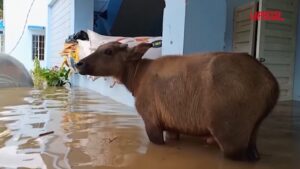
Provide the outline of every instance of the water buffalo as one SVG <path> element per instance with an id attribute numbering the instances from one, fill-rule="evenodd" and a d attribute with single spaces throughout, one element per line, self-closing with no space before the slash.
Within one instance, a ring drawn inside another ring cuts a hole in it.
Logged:
<path id="1" fill-rule="evenodd" d="M 147 134 L 151 142 L 158 144 L 164 144 L 163 132 L 166 131 L 172 135 L 177 137 L 181 134 L 210 137 L 214 139 L 226 157 L 237 160 L 258 160 L 259 156 L 256 146 L 256 140 L 258 128 L 263 120 L 271 111 L 277 102 L 279 94 L 279 89 L 277 81 L 268 69 L 253 57 L 243 53 L 234 53 L 218 52 L 212 53 L 194 54 L 183 56 L 165 56 L 154 60 L 142 58 L 143 54 L 153 45 L 144 43 L 130 49 L 126 44 L 122 44 L 117 42 L 111 42 L 99 47 L 95 52 L 78 62 L 76 66 L 80 74 L 84 75 L 103 76 L 112 76 L 125 85 L 135 98 L 135 106 L 144 121 Z"/>

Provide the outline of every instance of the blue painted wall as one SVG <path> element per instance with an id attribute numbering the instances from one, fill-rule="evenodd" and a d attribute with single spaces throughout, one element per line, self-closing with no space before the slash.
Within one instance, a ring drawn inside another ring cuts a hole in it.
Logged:
<path id="1" fill-rule="evenodd" d="M 190 0 L 186 2 L 186 9 L 185 26 L 184 49 L 184 53 L 202 52 L 211 51 L 223 51 L 225 46 L 226 17 L 227 13 L 226 12 L 227 8 L 226 7 L 226 0 Z"/>
<path id="2" fill-rule="evenodd" d="M 221 1 L 215 0 L 211 1 L 205 0 L 207 1 L 188 0 L 190 1 L 180 0 L 175 1 L 173 0 L 165 0 L 166 6 L 164 14 L 163 33 L 163 38 L 164 42 L 163 49 L 163 54 L 177 54 L 188 53 L 201 50 L 205 51 L 210 50 L 221 50 L 230 51 L 232 50 L 233 30 L 233 23 L 234 9 L 239 6 L 250 2 L 250 0 L 231 0 Z M 214 34 L 208 33 L 213 30 Z M 225 25 L 223 20 L 225 16 Z M 225 26 L 225 32 L 224 29 L 224 24 Z M 220 42 L 215 43 L 216 41 Z"/>
<path id="3" fill-rule="evenodd" d="M 89 29 L 91 30 L 93 29 L 93 25 L 94 7 L 94 0 L 75 0 L 74 21 L 74 32 L 77 32 L 81 30 L 85 30 Z"/>
<path id="4" fill-rule="evenodd" d="M 297 48 L 296 53 L 295 64 L 294 81 L 294 100 L 300 101 L 300 4 L 299 2 L 298 11 L 298 17 L 297 34 L 297 39 L 296 46 Z"/>

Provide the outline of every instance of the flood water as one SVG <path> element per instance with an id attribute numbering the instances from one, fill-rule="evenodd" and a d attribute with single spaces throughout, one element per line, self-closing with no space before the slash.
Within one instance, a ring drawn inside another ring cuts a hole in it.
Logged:
<path id="1" fill-rule="evenodd" d="M 154 145 L 149 142 L 144 129 L 143 122 L 134 109 L 115 102 L 92 91 L 78 88 L 71 89 L 51 88 L 42 91 L 30 89 L 22 89 L 0 89 L 0 168 L 13 168 L 86 169 L 112 169 L 116 168 L 127 169 L 300 169 L 300 103 L 285 102 L 279 103 L 273 113 L 262 125 L 258 139 L 258 148 L 261 154 L 261 160 L 255 163 L 241 162 L 236 162 L 224 159 L 222 154 L 216 146 L 206 145 L 201 139 L 192 137 L 182 137 L 180 141 L 168 141 L 166 145 L 160 146 Z M 38 135 L 54 131 L 43 136 Z"/>

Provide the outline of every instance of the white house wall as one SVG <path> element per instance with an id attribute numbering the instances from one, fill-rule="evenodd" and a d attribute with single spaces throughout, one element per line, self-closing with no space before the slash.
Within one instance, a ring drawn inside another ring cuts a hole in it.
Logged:
<path id="1" fill-rule="evenodd" d="M 31 4 L 32 0 L 4 0 L 4 9 L 5 31 L 5 53 L 9 53 L 16 44 L 18 40 L 22 33 L 23 28 L 25 23 L 27 13 Z M 33 64 L 32 57 L 32 32 L 28 29 L 28 25 L 41 26 L 46 27 L 47 23 L 47 0 L 36 0 L 32 8 L 26 25 L 24 34 L 19 44 L 15 50 L 10 54 L 17 59 L 22 63 L 23 63 L 28 70 L 32 69 Z"/>
<path id="2" fill-rule="evenodd" d="M 62 57 L 58 54 L 62 51 L 64 44 L 66 38 L 73 33 L 74 28 L 73 24 L 74 20 L 72 16 L 74 11 L 74 7 L 73 0 L 57 0 L 55 1 L 51 1 L 50 5 L 48 7 L 49 12 L 47 13 L 49 14 L 48 21 L 48 25 L 49 29 L 47 33 L 47 37 L 46 41 L 48 42 L 47 47 L 47 66 L 50 67 L 56 65 L 60 65 L 62 62 Z"/>

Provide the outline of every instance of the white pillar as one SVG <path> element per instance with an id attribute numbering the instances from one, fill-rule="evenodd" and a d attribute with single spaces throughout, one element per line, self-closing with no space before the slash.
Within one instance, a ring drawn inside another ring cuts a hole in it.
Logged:
<path id="1" fill-rule="evenodd" d="M 166 6 L 164 11 L 163 26 L 163 44 L 162 51 L 163 55 L 176 54 L 183 54 L 184 40 L 185 17 L 185 12 L 186 8 L 185 4 L 185 0 L 165 0 Z"/>

